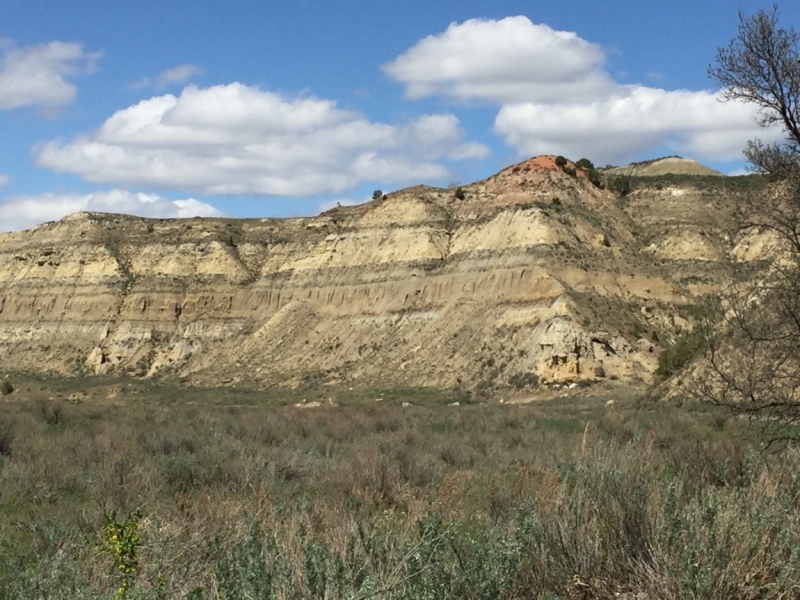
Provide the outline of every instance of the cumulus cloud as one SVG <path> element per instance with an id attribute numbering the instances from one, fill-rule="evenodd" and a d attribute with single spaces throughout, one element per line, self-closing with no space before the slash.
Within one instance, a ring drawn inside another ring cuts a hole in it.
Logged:
<path id="1" fill-rule="evenodd" d="M 593 156 L 602 161 L 613 162 L 665 145 L 676 151 L 713 160 L 732 160 L 740 157 L 746 141 L 760 132 L 753 120 L 756 113 L 752 107 L 741 103 L 721 103 L 711 92 L 669 91 L 641 86 L 621 88 L 617 94 L 589 104 L 568 104 L 554 105 L 530 103 L 503 105 L 495 119 L 495 130 L 522 153 L 533 154 L 555 152 L 569 156 Z"/>
<path id="2" fill-rule="evenodd" d="M 594 95 L 605 93 L 615 85 L 602 68 L 606 58 L 602 49 L 571 32 L 557 31 L 544 24 L 534 24 L 525 16 L 516 16 L 500 20 L 472 19 L 460 24 L 451 24 L 443 34 L 426 37 L 393 61 L 384 65 L 383 70 L 393 78 L 405 84 L 407 97 L 415 99 L 433 95 L 443 95 L 463 99 L 480 99 L 500 103 L 526 101 L 558 102 L 566 98 L 589 98 Z"/>
<path id="3" fill-rule="evenodd" d="M 46 221 L 57 220 L 69 214 L 81 211 L 120 213 L 156 218 L 181 218 L 222 216 L 221 212 L 209 204 L 194 199 L 170 200 L 156 195 L 131 192 L 117 189 L 105 192 L 96 192 L 84 195 L 47 193 L 42 195 L 13 197 L 0 201 L 0 232 L 26 229 Z"/>
<path id="4" fill-rule="evenodd" d="M 575 34 L 532 23 L 527 17 L 518 16 L 499 20 L 472 20 L 452 25 L 443 33 L 425 38 L 382 68 L 392 77 L 405 85 L 406 97 L 413 98 L 436 95 L 465 100 L 490 101 L 500 106 L 493 129 L 522 154 L 556 153 L 574 157 L 589 156 L 597 162 L 619 162 L 662 146 L 706 160 L 738 159 L 747 140 L 758 135 L 772 140 L 779 136 L 777 129 L 765 132 L 755 125 L 756 107 L 736 102 L 721 103 L 717 94 L 707 91 L 669 90 L 641 85 L 624 85 L 615 81 L 604 68 L 606 57 L 602 49 Z"/>
<path id="5" fill-rule="evenodd" d="M 153 79 L 146 77 L 130 85 L 129 89 L 138 89 L 146 87 L 155 87 L 161 89 L 168 87 L 172 85 L 184 84 L 188 82 L 195 76 L 205 73 L 204 69 L 196 65 L 190 64 L 182 64 L 164 71 Z"/>
<path id="6" fill-rule="evenodd" d="M 98 52 L 85 52 L 80 44 L 55 41 L 46 44 L 17 48 L 7 41 L 0 40 L 0 102 L 0 109 L 9 109 L 27 106 L 35 106 L 45 108 L 61 107 L 72 103 L 77 93 L 77 87 L 67 79 L 96 69 L 96 64 L 102 53 Z"/>
<path id="7" fill-rule="evenodd" d="M 171 94 L 155 97 L 115 113 L 96 131 L 77 137 L 70 142 L 52 141 L 38 148 L 37 164 L 61 172 L 73 172 L 92 182 L 109 182 L 124 186 L 147 186 L 196 190 L 211 194 L 258 194 L 301 197 L 343 192 L 364 181 L 428 180 L 446 177 L 449 171 L 440 161 L 485 157 L 489 149 L 473 142 L 461 143 L 464 133 L 454 115 L 427 115 L 396 126 L 372 122 L 358 113 L 338 108 L 333 101 L 314 98 L 286 99 L 278 94 L 235 83 L 202 89 L 191 85 L 177 97 Z"/>

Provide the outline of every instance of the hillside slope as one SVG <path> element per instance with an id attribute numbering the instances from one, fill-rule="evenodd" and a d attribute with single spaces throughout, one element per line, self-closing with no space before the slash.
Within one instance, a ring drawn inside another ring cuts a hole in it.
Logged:
<path id="1" fill-rule="evenodd" d="M 675 156 L 671 156 L 648 161 L 633 163 L 619 167 L 607 169 L 603 172 L 610 175 L 623 175 L 640 177 L 665 175 L 670 174 L 678 175 L 725 176 L 718 171 L 709 168 L 693 160 Z"/>
<path id="2" fill-rule="evenodd" d="M 721 177 L 718 188 L 684 183 L 676 187 L 637 188 L 626 199 L 592 185 L 581 171 L 574 177 L 557 168 L 552 157 L 538 157 L 510 167 L 485 180 L 464 187 L 465 199 L 456 198 L 453 190 L 416 186 L 359 206 L 335 208 L 315 218 L 154 220 L 85 212 L 23 232 L 0 235 L 0 368 L 70 373 L 121 373 L 139 376 L 177 375 L 202 384 L 288 385 L 350 383 L 459 387 L 480 392 L 506 388 L 523 392 L 541 383 L 615 378 L 648 382 L 656 366 L 660 345 L 692 325 L 692 307 L 702 294 L 712 292 L 730 276 L 724 264 L 735 242 L 728 233 L 732 194 Z"/>

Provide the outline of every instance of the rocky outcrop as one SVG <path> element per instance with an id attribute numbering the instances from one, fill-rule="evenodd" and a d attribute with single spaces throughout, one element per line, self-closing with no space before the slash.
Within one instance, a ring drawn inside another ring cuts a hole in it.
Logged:
<path id="1" fill-rule="evenodd" d="M 709 198 L 688 186 L 683 193 L 638 190 L 622 204 L 614 193 L 594 186 L 580 169 L 573 177 L 555 165 L 552 157 L 536 157 L 464 188 L 463 201 L 451 190 L 420 186 L 399 191 L 360 206 L 335 208 L 315 218 L 154 220 L 85 212 L 23 232 L 0 235 L 0 368 L 61 372 L 120 373 L 145 377 L 178 375 L 200 383 L 271 384 L 345 383 L 455 386 L 486 391 L 499 388 L 528 389 L 541 383 L 610 378 L 648 380 L 656 367 L 659 344 L 691 325 L 690 306 L 725 279 L 723 259 L 734 245 L 723 233 L 724 213 L 692 220 L 691 211 L 702 212 L 702 201 L 725 205 L 722 194 Z M 682 237 L 674 233 L 685 225 L 700 230 Z"/>

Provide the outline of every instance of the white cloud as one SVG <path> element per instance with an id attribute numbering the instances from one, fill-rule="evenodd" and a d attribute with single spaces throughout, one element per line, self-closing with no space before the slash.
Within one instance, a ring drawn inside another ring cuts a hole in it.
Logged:
<path id="1" fill-rule="evenodd" d="M 211 194 L 260 194 L 300 197 L 343 192 L 364 181 L 415 181 L 445 178 L 449 171 L 439 161 L 485 156 L 489 149 L 474 143 L 462 144 L 463 131 L 453 115 L 428 115 L 400 125 L 375 124 L 356 112 L 339 109 L 333 101 L 315 98 L 285 99 L 277 94 L 236 83 L 203 89 L 192 86 L 185 88 L 179 97 L 168 95 L 155 97 L 115 113 L 97 130 L 66 143 L 54 140 L 38 148 L 37 164 L 61 172 L 73 172 L 90 181 L 129 186 L 138 185 L 197 190 Z"/>
<path id="2" fill-rule="evenodd" d="M 676 152 L 682 152 L 712 160 L 729 160 L 740 158 L 745 142 L 760 132 L 754 123 L 755 109 L 740 103 L 720 103 L 715 95 L 709 92 L 669 91 L 641 86 L 620 87 L 618 94 L 589 104 L 568 104 L 554 105 L 530 103 L 504 105 L 495 119 L 495 131 L 521 152 L 528 154 L 556 153 L 574 157 L 586 156 L 595 157 L 596 162 L 617 162 L 665 144 Z"/>
<path id="3" fill-rule="evenodd" d="M 10 182 L 10 178 L 8 175 L 4 174 L 0 174 L 0 187 L 4 187 L 6 185 Z"/>
<path id="4" fill-rule="evenodd" d="M 727 175 L 731 177 L 734 177 L 748 175 L 753 173 L 753 171 L 746 167 L 741 167 L 729 172 Z"/>
<path id="5" fill-rule="evenodd" d="M 146 77 L 128 86 L 131 89 L 138 89 L 152 86 L 159 89 L 163 89 L 172 85 L 183 84 L 187 83 L 195 76 L 205 73 L 204 69 L 196 65 L 188 64 L 182 64 L 164 71 L 153 79 Z"/>
<path id="6" fill-rule="evenodd" d="M 442 35 L 426 37 L 393 61 L 383 66 L 385 72 L 405 85 L 408 98 L 442 95 L 463 99 L 481 99 L 499 103 L 525 101 L 560 101 L 565 98 L 588 98 L 613 88 L 614 84 L 602 68 L 606 57 L 598 45 L 587 42 L 571 32 L 556 31 L 545 25 L 534 24 L 527 17 L 517 16 L 498 20 L 472 19 L 460 24 L 452 23 Z"/>
<path id="7" fill-rule="evenodd" d="M 193 76 L 203 74 L 204 70 L 196 65 L 188 64 L 182 64 L 162 72 L 156 79 L 156 83 L 160 85 L 179 84 L 183 84 L 189 81 Z"/>
<path id="8" fill-rule="evenodd" d="M 221 212 L 212 206 L 192 198 L 180 200 L 171 200 L 155 195 L 129 192 L 122 190 L 112 190 L 107 192 L 96 192 L 84 195 L 51 193 L 33 196 L 13 197 L 0 201 L 0 232 L 26 229 L 46 221 L 57 220 L 69 214 L 81 211 L 120 213 L 156 218 L 185 218 L 199 216 L 203 217 L 222 216 Z"/>
<path id="9" fill-rule="evenodd" d="M 14 47 L 7 41 L 0 45 L 0 109 L 8 109 L 26 106 L 36 106 L 46 108 L 53 108 L 67 105 L 72 103 L 77 93 L 75 85 L 69 82 L 67 78 L 93 71 L 102 53 L 86 53 L 80 44 L 55 41 L 46 44 L 19 48 Z"/>
<path id="10" fill-rule="evenodd" d="M 598 163 L 627 160 L 640 153 L 655 150 L 661 146 L 702 159 L 721 160 L 739 158 L 747 140 L 757 136 L 773 139 L 779 136 L 777 129 L 765 132 L 755 125 L 756 108 L 736 102 L 720 103 L 716 94 L 708 91 L 668 90 L 640 85 L 624 85 L 615 81 L 604 68 L 605 54 L 602 49 L 571 32 L 556 31 L 545 25 L 534 24 L 527 17 L 520 16 L 497 20 L 472 20 L 452 25 L 442 34 L 425 38 L 383 68 L 391 76 L 405 85 L 407 98 L 439 95 L 465 100 L 491 101 L 500 106 L 493 129 L 522 154 L 556 153 L 574 157 L 588 156 Z"/>

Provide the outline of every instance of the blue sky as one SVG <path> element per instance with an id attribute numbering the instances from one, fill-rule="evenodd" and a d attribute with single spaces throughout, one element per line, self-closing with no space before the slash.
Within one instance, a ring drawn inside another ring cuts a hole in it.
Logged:
<path id="1" fill-rule="evenodd" d="M 589 158 L 601 166 L 679 153 L 729 173 L 742 169 L 741 147 L 760 131 L 752 124 L 753 107 L 719 103 L 705 72 L 717 49 L 736 34 L 738 7 L 750 14 L 765 4 L 712 1 L 521 2 L 513 0 L 391 3 L 378 1 L 282 2 L 243 0 L 181 2 L 143 0 L 133 3 L 6 0 L 0 24 L 0 231 L 27 227 L 81 209 L 125 212 L 158 217 L 225 214 L 235 216 L 286 216 L 316 214 L 323 207 L 366 200 L 375 188 L 387 191 L 418 183 L 437 185 L 478 180 L 531 155 L 545 153 Z M 784 3 L 779 14 L 783 26 L 800 25 L 800 5 Z"/>

